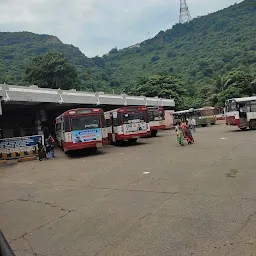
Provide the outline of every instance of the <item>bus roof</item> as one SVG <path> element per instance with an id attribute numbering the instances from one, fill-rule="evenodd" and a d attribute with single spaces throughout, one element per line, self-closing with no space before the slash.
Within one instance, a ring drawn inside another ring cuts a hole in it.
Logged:
<path id="1" fill-rule="evenodd" d="M 191 110 L 181 110 L 183 111 L 179 111 L 172 113 L 175 114 L 183 114 L 191 112 Z"/>
<path id="2" fill-rule="evenodd" d="M 149 109 L 145 106 L 126 106 L 128 107 L 123 107 L 108 111 L 104 112 L 106 113 L 119 112 L 131 111 L 140 110 L 145 110 Z"/>
<path id="3" fill-rule="evenodd" d="M 236 98 L 226 100 L 228 101 L 232 101 L 241 102 L 254 101 L 255 100 L 256 102 L 256 96 L 251 96 L 253 97 L 248 97 Z"/>
<path id="4" fill-rule="evenodd" d="M 165 109 L 161 106 L 157 107 L 147 107 L 149 111 L 152 110 L 161 110 Z"/>
<path id="5" fill-rule="evenodd" d="M 103 109 L 99 108 L 78 108 L 76 109 L 71 109 L 66 111 L 54 119 L 59 119 L 60 117 L 65 116 L 77 114 L 83 114 L 95 112 L 93 113 L 102 113 L 103 111 Z M 84 110 L 84 113 L 83 112 Z"/>

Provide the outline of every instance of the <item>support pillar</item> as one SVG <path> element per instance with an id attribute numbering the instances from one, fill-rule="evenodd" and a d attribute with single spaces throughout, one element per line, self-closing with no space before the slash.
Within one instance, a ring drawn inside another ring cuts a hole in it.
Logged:
<path id="1" fill-rule="evenodd" d="M 0 117 L 2 114 L 2 97 L 0 97 Z"/>

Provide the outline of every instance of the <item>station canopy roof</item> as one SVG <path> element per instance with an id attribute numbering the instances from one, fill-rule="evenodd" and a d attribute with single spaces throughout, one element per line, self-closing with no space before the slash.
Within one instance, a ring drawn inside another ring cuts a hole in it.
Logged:
<path id="1" fill-rule="evenodd" d="M 167 107 L 174 107 L 175 103 L 173 99 L 166 99 L 150 97 L 138 96 L 131 96 L 123 94 L 119 95 L 111 94 L 107 94 L 100 92 L 92 93 L 94 92 L 88 92 L 72 90 L 51 89 L 45 88 L 40 88 L 34 85 L 28 87 L 12 85 L 0 84 L 0 97 L 2 97 L 2 101 L 7 102 L 14 103 L 25 102 L 29 104 L 43 103 L 76 104 L 101 105 L 121 105 L 125 106 L 132 105 L 160 106 Z"/>

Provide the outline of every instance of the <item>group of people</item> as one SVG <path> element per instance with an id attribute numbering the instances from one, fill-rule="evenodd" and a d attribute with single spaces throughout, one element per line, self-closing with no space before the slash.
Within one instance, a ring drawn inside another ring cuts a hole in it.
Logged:
<path id="1" fill-rule="evenodd" d="M 186 139 L 189 145 L 194 143 L 194 139 L 192 135 L 192 129 L 195 133 L 196 129 L 196 122 L 194 118 L 191 119 L 183 120 L 183 122 L 181 122 L 177 123 L 175 130 L 176 130 L 178 143 L 182 146 L 184 146 L 184 139 Z"/>
<path id="2" fill-rule="evenodd" d="M 37 143 L 38 152 L 39 160 L 40 161 L 48 159 L 53 159 L 55 158 L 54 151 L 54 140 L 50 133 L 45 140 L 45 142 L 44 144 L 41 138 L 40 138 Z"/>

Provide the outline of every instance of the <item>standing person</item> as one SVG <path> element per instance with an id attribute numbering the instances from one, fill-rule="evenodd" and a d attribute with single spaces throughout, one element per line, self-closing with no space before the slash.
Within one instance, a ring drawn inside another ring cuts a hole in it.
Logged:
<path id="1" fill-rule="evenodd" d="M 54 140 L 52 136 L 51 135 L 50 133 L 47 140 L 47 144 L 49 155 L 49 159 L 51 159 L 55 158 L 54 153 Z"/>
<path id="2" fill-rule="evenodd" d="M 188 127 L 191 127 L 191 119 L 189 118 L 188 117 L 187 122 Z"/>
<path id="3" fill-rule="evenodd" d="M 183 132 L 182 127 L 181 127 L 179 122 L 178 122 L 175 129 L 176 130 L 177 138 L 178 143 L 182 146 L 184 146 L 183 140 L 184 140 Z"/>
<path id="4" fill-rule="evenodd" d="M 39 160 L 40 161 L 47 159 L 46 155 L 45 148 L 44 146 L 41 138 L 40 137 L 37 143 L 38 152 Z"/>
<path id="5" fill-rule="evenodd" d="M 191 121 L 191 125 L 194 132 L 196 132 L 196 121 L 194 117 L 193 117 Z"/>

